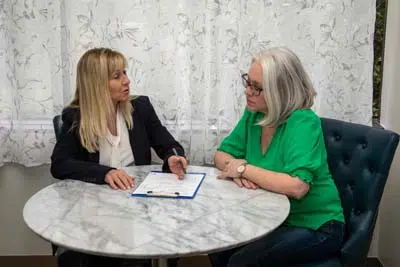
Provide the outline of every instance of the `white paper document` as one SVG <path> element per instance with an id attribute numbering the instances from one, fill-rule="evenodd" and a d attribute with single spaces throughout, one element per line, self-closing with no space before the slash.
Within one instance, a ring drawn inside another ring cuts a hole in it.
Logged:
<path id="1" fill-rule="evenodd" d="M 205 176 L 205 173 L 186 173 L 183 179 L 178 179 L 177 175 L 170 173 L 166 173 L 155 171 L 151 171 L 146 177 L 142 183 L 132 192 L 132 196 L 151 197 L 164 197 L 187 198 L 193 198 Z"/>

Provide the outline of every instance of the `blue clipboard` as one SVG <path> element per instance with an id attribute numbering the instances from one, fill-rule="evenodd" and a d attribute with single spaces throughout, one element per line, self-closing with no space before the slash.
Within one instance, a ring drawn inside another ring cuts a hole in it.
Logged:
<path id="1" fill-rule="evenodd" d="M 136 197 L 153 197 L 164 198 L 187 199 L 193 199 L 196 195 L 207 173 L 195 172 L 188 172 L 184 175 L 196 175 L 198 180 L 199 180 L 195 188 L 191 188 L 193 193 L 189 194 L 178 191 L 180 190 L 168 191 L 164 190 L 160 188 L 148 190 L 141 188 L 149 177 L 150 180 L 149 175 L 156 174 L 162 174 L 166 176 L 171 176 L 171 173 L 164 173 L 161 171 L 151 171 L 142 183 L 136 188 L 134 192 L 131 193 L 131 196 Z M 176 175 L 170 178 L 176 179 Z M 190 179 L 190 177 L 186 177 L 183 179 Z M 167 179 L 171 177 L 166 177 Z M 162 179 L 164 178 L 159 178 Z"/>

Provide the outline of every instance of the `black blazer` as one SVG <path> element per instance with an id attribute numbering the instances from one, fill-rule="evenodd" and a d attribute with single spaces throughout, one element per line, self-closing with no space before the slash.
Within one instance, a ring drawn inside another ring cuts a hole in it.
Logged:
<path id="1" fill-rule="evenodd" d="M 99 164 L 99 152 L 89 153 L 82 145 L 80 141 L 79 132 L 80 112 L 79 108 L 66 107 L 62 113 L 62 126 L 59 140 L 56 144 L 51 157 L 51 173 L 55 178 L 62 179 L 73 179 L 100 184 L 105 183 L 104 179 L 107 172 L 114 168 Z M 184 149 L 173 137 L 161 123 L 148 97 L 146 96 L 139 96 L 131 101 L 133 108 L 133 129 L 128 129 L 130 142 L 135 162 L 135 165 L 144 165 L 151 164 L 151 146 L 160 158 L 164 160 L 163 171 L 169 171 L 167 160 L 172 155 L 174 155 L 172 148 L 175 148 L 177 152 L 180 156 L 184 156 Z"/>

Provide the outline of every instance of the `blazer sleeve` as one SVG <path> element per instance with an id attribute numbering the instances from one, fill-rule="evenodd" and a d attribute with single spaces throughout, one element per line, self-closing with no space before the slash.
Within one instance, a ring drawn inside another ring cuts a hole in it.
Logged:
<path id="1" fill-rule="evenodd" d="M 78 134 L 79 114 L 79 110 L 75 108 L 68 108 L 63 111 L 62 118 L 63 122 L 59 139 L 56 143 L 55 147 L 51 156 L 51 173 L 55 178 L 62 179 L 70 179 L 79 180 L 92 183 L 101 184 L 105 183 L 104 179 L 106 174 L 113 168 L 101 165 L 97 163 L 84 160 L 85 154 L 88 155 L 88 151 L 81 145 L 80 139 Z"/>
<path id="2" fill-rule="evenodd" d="M 165 171 L 171 172 L 168 165 L 168 158 L 174 154 L 173 149 L 174 147 L 179 155 L 185 157 L 185 152 L 183 148 L 180 143 L 176 141 L 166 128 L 161 123 L 148 97 L 143 98 L 146 107 L 147 119 L 145 123 L 147 132 L 149 134 L 149 138 L 151 146 L 155 151 L 158 156 L 164 161 L 162 169 Z"/>

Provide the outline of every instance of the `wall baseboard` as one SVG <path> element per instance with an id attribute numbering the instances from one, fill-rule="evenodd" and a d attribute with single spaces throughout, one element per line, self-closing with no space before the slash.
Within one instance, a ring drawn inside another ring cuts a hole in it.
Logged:
<path id="1" fill-rule="evenodd" d="M 383 265 L 379 259 L 375 257 L 369 257 L 366 262 L 365 267 L 383 267 Z"/>
<path id="2" fill-rule="evenodd" d="M 0 256 L 0 266 L 9 267 L 7 266 L 14 267 L 24 267 L 28 266 L 33 267 L 57 267 L 57 262 L 56 257 L 52 256 L 44 255 L 42 256 Z M 197 256 L 193 257 L 184 258 L 178 262 L 178 267 L 184 267 L 188 266 L 193 267 L 206 267 L 210 266 L 207 256 Z M 383 267 L 383 266 L 379 259 L 374 257 L 368 258 L 364 267 Z"/>
<path id="3" fill-rule="evenodd" d="M 33 256 L 29 255 L 30 256 L 0 256 L 0 266 L 3 267 L 24 267 L 28 266 L 31 267 L 57 267 L 57 261 L 56 257 L 47 255 L 37 255 Z"/>

